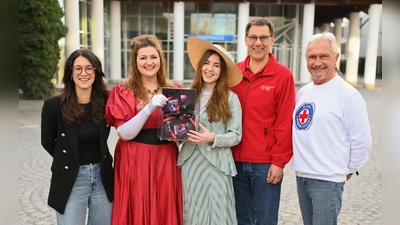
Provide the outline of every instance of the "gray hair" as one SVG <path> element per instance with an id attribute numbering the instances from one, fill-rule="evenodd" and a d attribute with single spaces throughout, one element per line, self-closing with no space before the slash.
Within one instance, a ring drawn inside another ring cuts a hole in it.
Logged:
<path id="1" fill-rule="evenodd" d="M 312 43 L 318 42 L 324 40 L 328 40 L 331 44 L 332 51 L 335 56 L 338 54 L 338 49 L 337 45 L 336 38 L 333 33 L 327 32 L 322 32 L 324 33 L 319 33 L 312 36 L 311 37 L 309 40 L 307 47 Z M 305 56 L 307 53 L 306 51 Z"/>
<path id="2" fill-rule="evenodd" d="M 270 36 L 274 36 L 274 25 L 269 19 L 261 17 L 256 17 L 252 19 L 247 23 L 247 24 L 245 28 L 245 34 L 247 37 L 250 27 L 255 26 L 268 26 L 270 31 Z"/>

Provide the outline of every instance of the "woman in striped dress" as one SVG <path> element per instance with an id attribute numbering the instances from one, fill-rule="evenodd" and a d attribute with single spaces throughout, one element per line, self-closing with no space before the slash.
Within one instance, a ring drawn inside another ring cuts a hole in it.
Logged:
<path id="1" fill-rule="evenodd" d="M 241 108 L 239 100 L 236 94 L 228 88 L 237 84 L 242 80 L 242 74 L 234 63 L 230 54 L 220 46 L 214 45 L 192 36 L 188 41 L 188 52 L 191 63 L 196 72 L 191 88 L 196 89 L 196 110 L 199 115 L 198 119 L 199 125 L 196 131 L 190 131 L 188 140 L 182 144 L 178 159 L 178 166 L 181 167 L 183 188 L 183 221 L 185 225 L 232 225 L 237 224 L 232 177 L 237 174 L 230 147 L 239 143 L 242 135 Z"/>

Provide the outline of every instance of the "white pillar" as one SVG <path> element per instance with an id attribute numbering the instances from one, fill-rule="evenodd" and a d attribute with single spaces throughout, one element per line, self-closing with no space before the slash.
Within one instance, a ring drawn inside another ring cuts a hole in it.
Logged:
<path id="1" fill-rule="evenodd" d="M 174 46 L 173 63 L 173 80 L 182 84 L 183 84 L 184 78 L 184 43 L 185 45 L 184 36 L 184 3 L 185 2 L 182 1 L 178 2 L 174 2 L 174 27 L 173 42 Z"/>
<path id="2" fill-rule="evenodd" d="M 351 13 L 350 14 L 350 25 L 349 29 L 348 48 L 347 54 L 346 71 L 346 81 L 352 85 L 355 86 L 357 85 L 358 71 L 359 56 L 360 48 L 360 35 L 359 16 L 359 12 L 353 12 Z"/>
<path id="3" fill-rule="evenodd" d="M 336 38 L 337 42 L 339 57 L 337 61 L 336 66 L 338 70 L 340 69 L 341 51 L 342 33 L 342 18 L 336 18 L 334 21 L 335 26 L 334 29 L 334 34 Z"/>
<path id="4" fill-rule="evenodd" d="M 104 16 L 104 7 L 103 0 L 92 0 L 92 19 L 91 17 L 92 25 L 92 49 L 94 54 L 99 58 L 102 63 L 103 68 L 104 70 Z"/>
<path id="5" fill-rule="evenodd" d="M 60 49 L 60 55 L 59 53 L 60 58 L 58 64 L 59 65 L 58 68 L 55 85 L 56 88 L 62 88 L 63 86 L 62 81 L 64 73 L 65 64 L 66 60 L 65 51 L 66 46 L 65 41 L 65 36 L 58 41 Z M 64 10 L 65 10 L 64 2 L 63 0 L 59 0 L 60 7 Z M 63 23 L 65 26 L 65 16 L 61 19 Z"/>
<path id="6" fill-rule="evenodd" d="M 308 41 L 313 34 L 314 24 L 314 20 L 315 6 L 312 2 L 311 4 L 305 4 L 304 7 L 303 17 L 302 44 L 302 54 L 300 68 L 301 68 L 300 73 L 300 82 L 301 84 L 305 84 L 311 82 L 311 76 L 307 68 L 307 64 L 305 56 L 308 43 Z"/>
<path id="7" fill-rule="evenodd" d="M 76 50 L 80 48 L 80 44 L 79 25 L 79 0 L 66 0 L 65 3 L 65 23 L 68 29 L 68 33 L 66 35 L 66 43 L 65 52 L 67 58 L 70 54 Z"/>
<path id="8" fill-rule="evenodd" d="M 298 49 L 299 41 L 299 20 L 300 22 L 299 15 L 300 5 L 296 5 L 295 22 L 294 34 L 293 49 L 294 47 L 293 56 L 293 68 L 292 72 L 294 77 L 295 82 L 298 83 L 299 81 L 299 75 L 300 75 L 298 67 L 299 65 L 299 58 L 298 60 L 299 53 Z"/>
<path id="9" fill-rule="evenodd" d="M 110 43 L 110 82 L 115 83 L 120 82 L 121 78 L 121 22 L 121 6 L 120 1 L 110 1 Z"/>
<path id="10" fill-rule="evenodd" d="M 58 75 L 55 86 L 56 88 L 60 88 L 64 87 L 63 81 L 62 81 L 64 74 L 65 65 L 66 61 L 65 46 L 62 46 L 60 50 L 60 57 L 59 64 Z"/>
<path id="11" fill-rule="evenodd" d="M 239 2 L 238 12 L 238 16 L 237 45 L 237 55 L 236 62 L 243 61 L 246 57 L 248 53 L 248 50 L 246 45 L 245 44 L 245 28 L 247 24 L 249 21 L 249 7 L 250 3 L 246 2 L 241 2 L 240 4 Z"/>
<path id="12" fill-rule="evenodd" d="M 382 8 L 380 4 L 371 4 L 368 12 L 369 16 L 368 40 L 366 55 L 365 67 L 364 72 L 364 83 L 366 88 L 371 89 L 375 88 L 376 71 L 379 36 L 380 24 L 380 20 Z"/>
<path id="13" fill-rule="evenodd" d="M 323 23 L 322 26 L 322 32 L 330 32 L 330 23 Z"/>

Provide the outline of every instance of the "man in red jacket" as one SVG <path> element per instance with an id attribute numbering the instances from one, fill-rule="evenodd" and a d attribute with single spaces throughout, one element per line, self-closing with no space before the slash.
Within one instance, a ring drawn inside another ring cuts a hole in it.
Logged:
<path id="1" fill-rule="evenodd" d="M 296 91 L 292 73 L 287 67 L 277 62 L 270 50 L 274 42 L 274 24 L 266 18 L 253 18 L 246 26 L 245 35 L 245 41 L 249 54 L 244 61 L 236 63 L 244 75 L 242 82 L 231 88 L 238 96 L 241 102 L 243 131 L 241 142 L 232 148 L 238 174 L 233 180 L 236 204 L 236 211 L 239 225 L 259 224 L 264 225 L 276 225 L 278 221 L 278 215 L 283 169 L 290 160 L 293 154 L 292 145 L 292 113 L 294 108 Z"/>

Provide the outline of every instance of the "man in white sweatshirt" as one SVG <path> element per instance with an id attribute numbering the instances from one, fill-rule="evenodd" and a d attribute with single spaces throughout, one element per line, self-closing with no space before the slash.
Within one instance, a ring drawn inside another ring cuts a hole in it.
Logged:
<path id="1" fill-rule="evenodd" d="M 304 225 L 336 225 L 342 202 L 342 195 L 345 181 L 351 178 L 352 174 L 357 172 L 368 159 L 371 143 L 370 127 L 367 113 L 366 104 L 360 93 L 352 86 L 338 76 L 335 66 L 339 56 L 335 36 L 331 33 L 320 33 L 311 37 L 305 54 L 308 69 L 313 78 L 312 82 L 301 88 L 297 95 L 295 109 L 293 115 L 293 154 L 292 168 L 296 173 L 298 197 Z"/>

